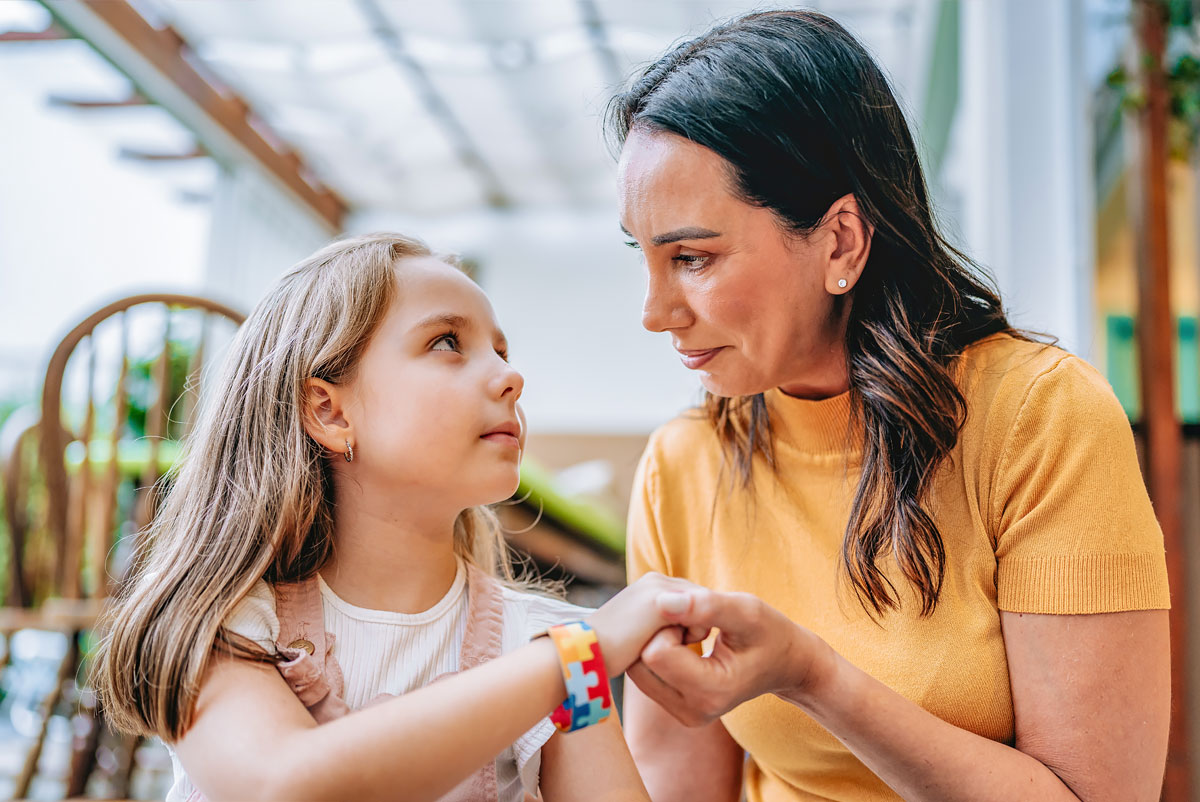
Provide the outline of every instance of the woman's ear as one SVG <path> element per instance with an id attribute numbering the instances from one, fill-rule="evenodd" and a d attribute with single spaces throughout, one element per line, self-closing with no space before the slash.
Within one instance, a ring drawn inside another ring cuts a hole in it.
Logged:
<path id="1" fill-rule="evenodd" d="M 827 245 L 829 257 L 824 281 L 827 292 L 834 295 L 843 295 L 851 291 L 859 279 L 867 261 L 874 229 L 861 214 L 856 198 L 850 193 L 835 201 L 825 215 L 824 224 L 830 235 Z"/>
<path id="2" fill-rule="evenodd" d="M 352 447 L 355 441 L 353 428 L 346 415 L 346 406 L 349 399 L 346 388 L 317 378 L 310 378 L 306 381 L 302 418 L 305 430 L 315 441 L 331 453 L 344 454 L 348 449 L 347 443 Z"/>

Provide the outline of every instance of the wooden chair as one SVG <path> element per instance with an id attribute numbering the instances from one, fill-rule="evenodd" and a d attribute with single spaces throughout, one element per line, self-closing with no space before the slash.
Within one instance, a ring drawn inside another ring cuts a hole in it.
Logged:
<path id="1" fill-rule="evenodd" d="M 20 430 L 9 435 L 3 469 L 10 562 L 5 608 L 0 608 L 0 629 L 7 647 L 17 629 L 61 631 L 69 639 L 54 688 L 40 705 L 41 728 L 13 788 L 13 798 L 25 798 L 36 773 L 54 711 L 73 707 L 71 759 L 63 797 L 82 796 L 101 750 L 113 796 L 127 796 L 136 742 L 106 731 L 92 694 L 82 687 L 81 667 L 88 649 L 84 640 L 128 567 L 122 559 L 153 514 L 156 484 L 168 468 L 193 419 L 206 355 L 225 327 L 230 333 L 245 320 L 240 312 L 209 299 L 179 294 L 143 294 L 120 299 L 97 310 L 72 329 L 57 346 L 47 367 L 39 420 L 18 424 Z M 134 339 L 153 342 L 149 359 L 136 362 L 130 356 Z M 115 365 L 103 365 L 111 338 L 115 326 L 117 341 Z M 11 664 L 12 648 L 5 648 L 5 671 Z M 83 401 L 74 402 L 74 384 Z"/>

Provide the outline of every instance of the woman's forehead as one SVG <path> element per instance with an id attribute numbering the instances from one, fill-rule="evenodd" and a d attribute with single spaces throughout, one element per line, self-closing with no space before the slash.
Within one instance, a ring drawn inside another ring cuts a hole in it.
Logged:
<path id="1" fill-rule="evenodd" d="M 727 164 L 719 155 L 704 147 L 672 134 L 639 131 L 635 130 L 626 141 L 618 168 L 619 205 L 623 226 L 638 225 L 653 219 L 660 225 L 696 225 L 698 220 L 684 218 L 713 214 L 716 209 L 738 203 L 737 199 L 730 193 Z"/>
<path id="2" fill-rule="evenodd" d="M 626 140 L 618 165 L 619 182 L 632 186 L 678 180 L 707 180 L 724 178 L 726 168 L 725 161 L 712 150 L 675 134 L 634 129 Z"/>

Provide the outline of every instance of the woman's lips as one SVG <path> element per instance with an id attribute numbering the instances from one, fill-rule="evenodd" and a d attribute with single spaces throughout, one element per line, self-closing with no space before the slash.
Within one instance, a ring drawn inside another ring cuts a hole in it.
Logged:
<path id="1" fill-rule="evenodd" d="M 724 349 L 724 347 L 702 350 L 687 350 L 677 349 L 680 355 L 681 360 L 686 367 L 693 370 L 698 369 L 709 362 L 712 358 Z"/>

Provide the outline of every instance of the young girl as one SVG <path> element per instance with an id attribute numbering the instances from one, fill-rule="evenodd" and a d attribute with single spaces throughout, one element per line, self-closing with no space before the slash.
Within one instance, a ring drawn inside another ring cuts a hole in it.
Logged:
<path id="1" fill-rule="evenodd" d="M 608 677 L 624 671 L 663 622 L 654 605 L 657 594 L 678 584 L 656 576 L 627 589 L 595 613 L 520 588 L 512 576 L 497 521 L 486 505 L 508 498 L 516 487 L 526 427 L 519 407 L 523 379 L 507 361 L 505 341 L 484 293 L 463 274 L 416 241 L 390 234 L 337 241 L 298 265 L 260 303 L 233 341 L 222 379 L 211 389 L 164 507 L 148 532 L 142 568 L 113 608 L 97 666 L 96 685 L 108 716 L 122 729 L 161 736 L 172 748 L 176 779 L 168 800 L 235 798 L 292 799 L 520 800 L 540 792 L 544 800 L 648 800 L 607 697 Z M 592 613 L 584 626 L 555 626 Z"/>

